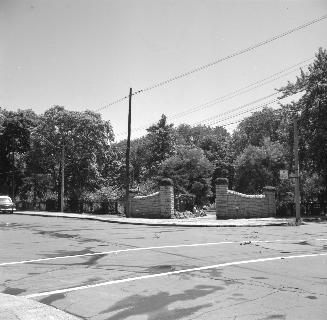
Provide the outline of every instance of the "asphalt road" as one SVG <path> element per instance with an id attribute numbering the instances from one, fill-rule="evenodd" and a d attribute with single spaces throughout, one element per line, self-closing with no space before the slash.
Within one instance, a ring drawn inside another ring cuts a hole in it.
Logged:
<path id="1" fill-rule="evenodd" d="M 84 319 L 96 320 L 143 319 L 284 319 L 327 319 L 327 223 L 313 223 L 301 226 L 220 228 L 166 227 L 123 225 L 95 221 L 10 215 L 2 214 L 0 218 L 0 292 L 27 297 L 55 307 Z"/>

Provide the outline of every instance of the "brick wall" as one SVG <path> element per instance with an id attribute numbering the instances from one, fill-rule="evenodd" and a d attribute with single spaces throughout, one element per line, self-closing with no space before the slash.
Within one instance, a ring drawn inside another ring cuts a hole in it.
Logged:
<path id="1" fill-rule="evenodd" d="M 219 180 L 216 186 L 216 215 L 217 219 L 242 218 L 255 218 L 272 217 L 276 215 L 275 188 L 271 187 L 265 187 L 262 195 L 248 195 L 236 192 L 228 189 L 228 183 L 227 179 L 216 179 Z"/>
<path id="2" fill-rule="evenodd" d="M 160 186 L 160 191 L 146 196 L 136 196 L 130 199 L 130 212 L 132 217 L 155 218 L 170 218 L 174 212 L 174 194 L 172 186 Z"/>

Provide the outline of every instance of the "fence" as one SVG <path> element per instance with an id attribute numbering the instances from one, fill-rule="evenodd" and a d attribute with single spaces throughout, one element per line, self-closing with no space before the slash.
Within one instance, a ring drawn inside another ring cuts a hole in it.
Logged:
<path id="1" fill-rule="evenodd" d="M 48 200 L 46 201 L 37 201 L 33 202 L 27 201 L 17 201 L 15 202 L 16 208 L 17 210 L 26 211 L 49 211 L 54 212 L 59 211 L 59 206 L 56 200 Z"/>
<path id="2" fill-rule="evenodd" d="M 119 202 L 116 200 L 109 200 L 107 201 L 98 202 L 92 201 L 79 201 L 73 205 L 68 202 L 65 206 L 65 212 L 78 213 L 101 214 L 118 214 L 120 210 L 119 209 Z M 17 210 L 28 211 L 48 211 L 55 212 L 59 211 L 59 206 L 57 200 L 48 200 L 41 202 L 37 202 L 19 201 L 15 203 Z"/>
<path id="3" fill-rule="evenodd" d="M 300 204 L 301 212 L 301 216 L 317 216 L 327 214 L 327 203 L 311 202 L 304 202 Z M 286 217 L 291 216 L 295 216 L 295 207 L 294 203 L 289 203 L 289 204 L 281 206 L 277 209 L 277 216 L 283 217 L 284 216 Z"/>

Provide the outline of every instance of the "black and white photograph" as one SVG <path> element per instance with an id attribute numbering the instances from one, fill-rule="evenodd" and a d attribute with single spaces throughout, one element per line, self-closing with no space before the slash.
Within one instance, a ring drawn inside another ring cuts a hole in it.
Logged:
<path id="1" fill-rule="evenodd" d="M 327 0 L 0 0 L 0 320 L 327 320 Z"/>

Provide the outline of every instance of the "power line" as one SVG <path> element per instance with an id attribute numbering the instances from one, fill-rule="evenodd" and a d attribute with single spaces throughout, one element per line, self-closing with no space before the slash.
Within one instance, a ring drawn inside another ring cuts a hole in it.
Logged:
<path id="1" fill-rule="evenodd" d="M 168 118 L 171 120 L 182 117 L 185 115 L 199 111 L 212 106 L 218 103 L 223 102 L 240 95 L 248 92 L 272 82 L 281 78 L 289 75 L 293 73 L 299 69 L 295 69 L 284 74 L 281 74 L 312 59 L 314 58 L 309 59 L 301 62 L 289 68 L 283 70 L 270 76 L 255 82 L 251 83 L 251 84 L 229 93 L 223 96 L 216 98 L 201 105 L 195 107 L 191 109 L 186 110 L 183 112 L 176 114 Z M 303 67 L 310 65 L 306 64 L 301 67 Z M 278 78 L 277 75 L 281 75 Z"/>
<path id="2" fill-rule="evenodd" d="M 213 125 L 215 124 L 229 119 L 246 113 L 260 108 L 263 108 L 274 103 L 278 102 L 278 103 L 282 100 L 288 97 L 290 97 L 288 96 L 286 97 L 277 97 L 277 98 L 259 106 L 254 107 L 254 108 L 247 110 L 227 118 L 220 120 L 207 123 L 207 125 Z M 214 120 L 214 118 L 218 118 L 222 115 L 216 115 L 218 116 L 212 117 L 212 120 Z M 236 108 L 233 110 L 244 108 L 242 107 L 238 107 L 240 108 Z M 296 93 L 291 95 L 289 95 L 292 96 L 298 94 Z M 211 120 L 210 118 L 206 120 Z M 249 103 L 252 104 L 254 103 Z"/>
<path id="3" fill-rule="evenodd" d="M 218 117 L 232 113 L 236 111 L 247 107 L 251 105 L 276 95 L 280 93 L 278 92 L 274 92 L 276 93 L 271 94 L 255 100 L 246 104 L 235 108 L 230 110 L 216 115 L 206 119 L 200 121 L 193 124 L 194 125 L 198 125 L 202 123 L 203 122 L 213 120 Z M 142 129 L 144 128 L 140 128 L 138 129 Z M 135 129 L 134 133 L 136 131 Z M 120 134 L 116 135 L 119 136 L 119 135 Z M 120 135 L 122 135 L 121 133 Z"/>
<path id="4" fill-rule="evenodd" d="M 213 120 L 224 115 L 229 114 L 234 112 L 245 108 L 249 106 L 259 102 L 276 95 L 280 93 L 278 92 L 274 92 L 276 93 L 271 94 L 255 100 L 243 105 L 232 109 L 222 113 L 220 113 L 216 115 L 200 121 L 196 122 L 195 125 L 201 124 L 201 123 Z M 277 98 L 276 100 L 278 100 Z"/>
<path id="5" fill-rule="evenodd" d="M 146 92 L 165 85 L 190 75 L 207 69 L 219 63 L 230 59 L 253 50 L 260 47 L 298 31 L 310 26 L 327 18 L 327 14 L 319 17 L 282 33 L 274 36 L 244 49 L 237 51 L 222 58 L 217 59 L 204 65 L 199 66 L 194 68 L 189 71 L 180 74 L 167 79 L 163 81 L 157 83 L 153 85 L 137 91 L 132 94 L 135 95 Z M 129 96 L 125 96 L 110 103 L 102 107 L 95 110 L 96 111 L 104 110 L 108 107 L 118 103 L 127 99 Z"/>
<path id="6" fill-rule="evenodd" d="M 213 125 L 239 116 L 255 110 L 260 109 L 272 104 L 280 101 L 280 99 L 278 98 L 272 100 L 260 105 L 241 112 L 222 119 L 218 120 L 215 121 L 216 118 L 219 118 L 225 115 L 227 115 L 247 107 L 253 104 L 268 98 L 277 94 L 279 94 L 277 92 L 275 93 L 256 100 L 249 103 L 220 114 L 217 115 L 193 124 L 191 125 Z M 206 123 L 202 124 L 202 123 L 208 121 L 210 122 Z M 234 124 L 234 122 L 229 124 L 228 125 Z M 223 127 L 226 125 L 219 125 Z M 240 121 L 237 122 L 241 122 L 241 119 Z"/>
<path id="7" fill-rule="evenodd" d="M 101 111 L 111 106 L 119 103 L 129 98 L 129 96 L 125 96 L 123 97 L 118 99 L 104 106 L 94 110 L 96 112 Z M 132 94 L 133 95 L 136 93 Z"/>
<path id="8" fill-rule="evenodd" d="M 240 121 L 233 122 L 226 124 L 220 126 L 226 128 L 227 126 L 237 124 L 241 122 L 243 120 L 238 120 Z"/>
<path id="9" fill-rule="evenodd" d="M 264 104 L 257 106 L 256 106 L 252 108 L 241 112 L 226 118 L 220 120 L 214 121 L 212 121 L 208 123 L 205 124 L 208 125 L 212 125 L 228 120 L 247 113 L 255 110 L 260 109 L 277 102 L 279 101 L 278 97 L 277 99 L 272 100 Z"/>
<path id="10" fill-rule="evenodd" d="M 244 111 L 226 118 L 219 120 L 207 123 L 206 125 L 213 125 L 236 117 L 258 109 L 260 109 L 277 102 L 281 102 L 279 101 L 282 100 L 286 98 L 286 97 L 282 98 L 277 98 L 267 102 L 268 103 L 266 103 Z M 242 120 L 243 119 L 239 120 L 239 121 L 227 124 L 226 125 L 226 126 L 229 125 L 241 122 Z M 225 125 L 220 125 L 223 127 L 225 126 Z M 218 114 L 217 118 L 219 116 Z M 291 94 L 294 95 L 296 94 Z"/>
<path id="11" fill-rule="evenodd" d="M 214 105 L 224 102 L 240 95 L 248 92 L 277 80 L 281 78 L 291 74 L 298 70 L 298 66 L 305 67 L 309 65 L 307 62 L 312 60 L 315 58 L 313 57 L 302 61 L 294 65 L 284 69 L 267 77 L 240 88 L 224 95 L 216 98 L 207 102 L 193 107 L 178 113 L 166 117 L 170 121 L 181 118 L 190 114 L 198 111 L 203 110 Z M 153 123 L 149 123 L 147 124 L 133 129 L 133 132 L 136 132 L 145 129 Z M 115 135 L 117 136 L 121 136 L 126 134 L 126 132 L 121 132 Z"/>

